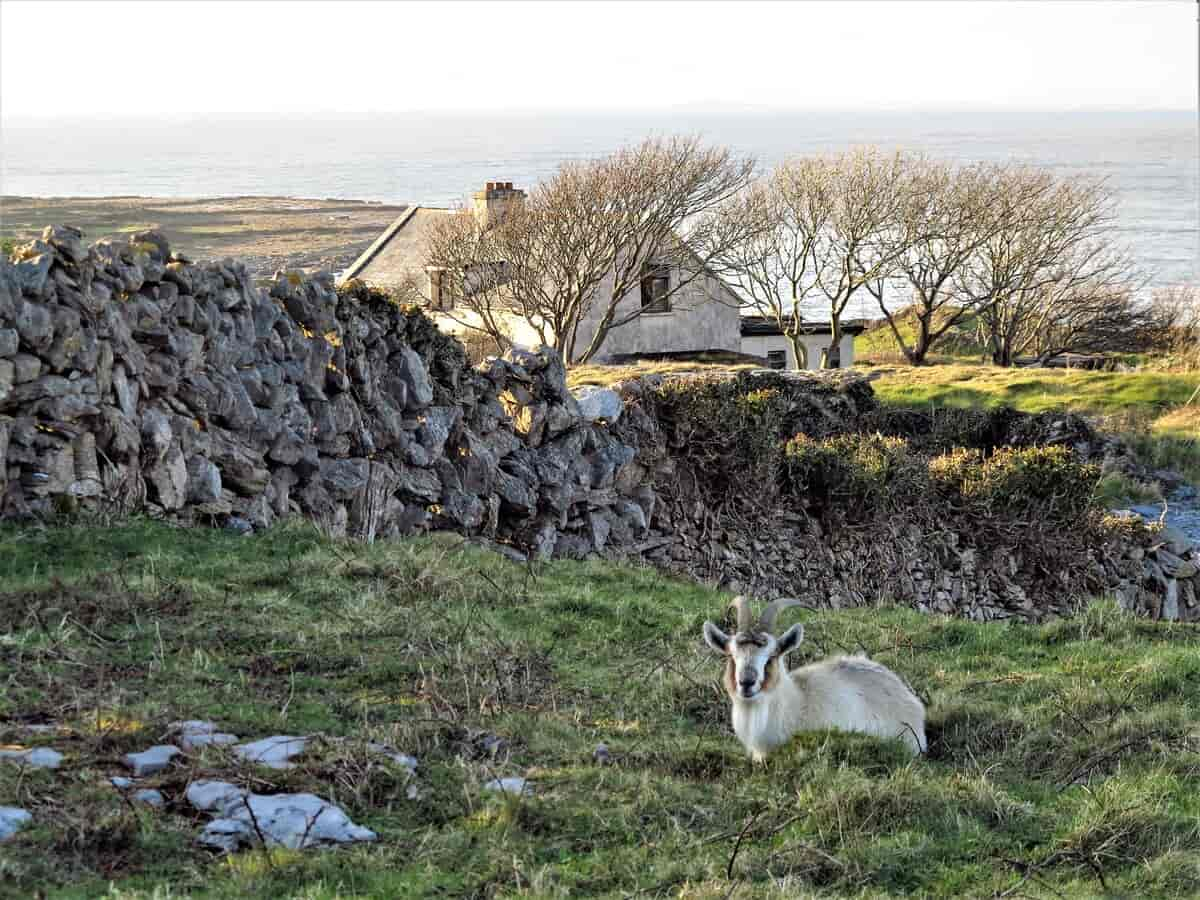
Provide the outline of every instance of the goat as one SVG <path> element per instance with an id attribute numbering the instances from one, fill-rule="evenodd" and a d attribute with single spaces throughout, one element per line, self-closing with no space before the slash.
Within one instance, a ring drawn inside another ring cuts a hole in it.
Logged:
<path id="1" fill-rule="evenodd" d="M 914 755 L 927 750 L 924 705 L 893 671 L 863 656 L 831 658 L 788 672 L 784 657 L 799 646 L 803 638 L 803 626 L 797 623 L 776 639 L 771 633 L 780 610 L 800 604 L 795 600 L 776 600 L 767 606 L 755 624 L 747 598 L 739 596 L 730 604 L 737 609 L 737 633 L 728 636 L 709 620 L 702 625 L 705 643 L 727 658 L 723 684 L 732 701 L 732 725 L 736 734 L 755 762 L 762 762 L 768 754 L 787 742 L 797 731 L 835 729 L 903 740 Z"/>

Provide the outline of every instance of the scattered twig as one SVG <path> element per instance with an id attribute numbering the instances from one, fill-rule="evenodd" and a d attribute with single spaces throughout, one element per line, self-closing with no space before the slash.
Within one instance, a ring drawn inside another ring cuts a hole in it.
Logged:
<path id="1" fill-rule="evenodd" d="M 249 796 L 243 796 L 242 799 L 244 805 L 247 810 L 254 829 L 259 839 L 266 862 L 269 869 L 274 870 L 274 863 L 271 857 L 265 836 L 249 801 Z"/>
<path id="2" fill-rule="evenodd" d="M 727 878 L 733 879 L 733 868 L 743 840 L 750 829 L 754 824 L 766 811 L 768 807 L 763 807 L 749 819 L 738 835 L 731 855 L 727 867 Z"/>

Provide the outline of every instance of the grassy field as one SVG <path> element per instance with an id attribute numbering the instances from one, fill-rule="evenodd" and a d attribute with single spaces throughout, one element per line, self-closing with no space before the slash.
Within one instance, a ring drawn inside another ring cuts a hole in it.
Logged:
<path id="1" fill-rule="evenodd" d="M 25 771 L 0 763 L 0 803 L 27 807 L 36 823 L 0 848 L 0 895 L 16 897 L 755 897 L 1195 897 L 1200 886 L 1200 629 L 1124 619 L 1111 605 L 1099 604 L 1079 618 L 1039 627 L 972 623 L 893 609 L 797 613 L 809 636 L 798 657 L 863 650 L 899 671 L 929 703 L 931 755 L 911 762 L 891 743 L 843 735 L 809 734 L 759 769 L 749 764 L 729 729 L 717 662 L 699 641 L 703 619 L 720 616 L 728 597 L 639 568 L 561 561 L 529 569 L 446 538 L 365 546 L 331 542 L 302 527 L 282 527 L 254 538 L 135 522 L 118 528 L 0 529 L 0 743 L 52 745 L 67 755 L 60 771 Z M 204 820 L 182 800 L 187 782 L 203 776 L 235 780 L 260 792 L 311 790 L 342 805 L 355 821 L 379 832 L 379 843 L 340 850 L 212 856 L 192 843 Z M 295 770 L 247 769 L 214 748 L 146 781 L 168 797 L 161 812 L 125 804 L 105 779 L 121 772 L 120 755 L 156 743 L 172 719 L 210 718 L 247 739 L 279 733 L 322 735 Z M 408 800 L 404 771 L 363 752 L 366 739 L 387 741 L 419 758 L 419 799 Z M 485 794 L 482 782 L 509 774 L 529 777 L 536 792 L 523 800 Z M 53 723 L 59 732 L 30 735 L 21 722 Z M 498 756 L 481 750 L 485 734 L 507 742 Z M 592 759 L 600 742 L 611 751 L 607 766 Z"/>
<path id="2" fill-rule="evenodd" d="M 986 365 L 954 364 L 922 367 L 873 367 L 866 370 L 877 375 L 872 385 L 882 401 L 898 405 L 925 405 L 975 407 L 1011 406 L 1025 412 L 1068 411 L 1091 415 L 1110 415 L 1134 411 L 1161 413 L 1184 404 L 1200 383 L 1200 374 L 1187 375 L 1146 372 L 1115 372 L 1050 369 L 1011 369 Z"/>
<path id="3" fill-rule="evenodd" d="M 973 313 L 967 313 L 940 338 L 929 357 L 929 362 L 944 362 L 957 360 L 979 360 L 988 353 L 988 349 L 977 341 L 977 316 Z M 907 363 L 892 329 L 885 320 L 879 319 L 867 330 L 855 338 L 855 359 L 881 363 Z M 896 325 L 908 347 L 914 346 L 917 332 L 915 317 L 902 311 L 897 316 Z M 945 320 L 939 316 L 936 321 L 940 323 Z"/>
<path id="4" fill-rule="evenodd" d="M 1013 407 L 1023 412 L 1071 411 L 1091 417 L 1103 428 L 1125 436 L 1143 461 L 1152 467 L 1176 469 L 1193 481 L 1200 482 L 1200 400 L 1184 406 L 1200 385 L 1200 373 L 1178 374 L 1147 371 L 1122 372 L 1074 371 L 1055 369 L 1007 369 L 986 365 L 952 364 L 923 367 L 900 366 L 864 367 L 873 376 L 872 385 L 881 402 L 902 406 Z"/>

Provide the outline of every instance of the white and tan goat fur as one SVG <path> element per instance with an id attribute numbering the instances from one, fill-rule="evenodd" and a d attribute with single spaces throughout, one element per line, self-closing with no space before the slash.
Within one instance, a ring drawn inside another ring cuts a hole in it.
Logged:
<path id="1" fill-rule="evenodd" d="M 835 657 L 788 672 L 784 658 L 803 640 L 803 625 L 796 624 L 777 638 L 771 634 L 777 613 L 799 601 L 781 600 L 769 604 L 755 624 L 746 597 L 736 597 L 732 605 L 737 609 L 738 631 L 729 636 L 708 620 L 702 628 L 707 644 L 727 658 L 723 684 L 732 701 L 732 723 L 734 731 L 755 761 L 760 761 L 800 731 L 834 729 L 902 740 L 915 755 L 926 750 L 924 705 L 893 671 L 865 657 Z"/>

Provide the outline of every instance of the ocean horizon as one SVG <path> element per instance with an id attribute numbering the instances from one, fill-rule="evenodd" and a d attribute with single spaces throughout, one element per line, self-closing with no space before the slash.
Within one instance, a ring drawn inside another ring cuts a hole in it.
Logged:
<path id="1" fill-rule="evenodd" d="M 1197 121 L 1192 111 L 923 111 L 866 112 L 672 110 L 656 113 L 535 114 L 531 113 L 345 114 L 303 118 L 236 115 L 138 119 L 99 118 L 5 119 L 0 134 L 0 194 L 39 197 L 145 196 L 182 198 L 272 195 L 453 206 L 487 181 L 503 180 L 527 187 L 547 177 L 564 161 L 596 157 L 651 135 L 695 134 L 756 158 L 764 169 L 787 157 L 868 144 L 912 150 L 955 161 L 1017 162 L 1044 166 L 1060 174 L 1085 174 L 1104 178 L 1119 198 L 1115 238 L 1128 246 L 1152 286 L 1197 280 L 1199 266 Z"/>

